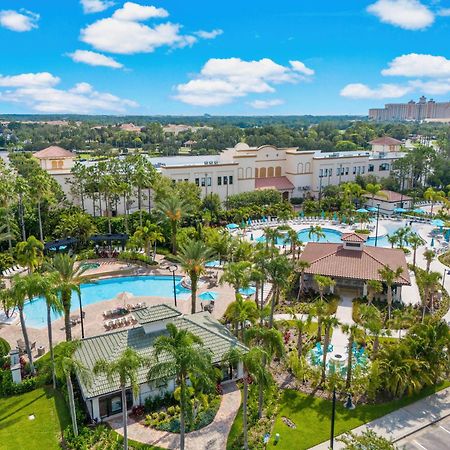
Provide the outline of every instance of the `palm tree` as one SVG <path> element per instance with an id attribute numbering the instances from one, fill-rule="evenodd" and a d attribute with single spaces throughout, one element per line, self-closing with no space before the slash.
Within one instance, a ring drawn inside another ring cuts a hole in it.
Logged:
<path id="1" fill-rule="evenodd" d="M 197 336 L 185 329 L 178 329 L 174 324 L 170 323 L 167 326 L 168 335 L 163 335 L 156 338 L 153 345 L 155 361 L 151 364 L 148 376 L 150 382 L 156 379 L 165 378 L 169 378 L 175 376 L 176 384 L 180 389 L 180 449 L 184 450 L 185 446 L 185 427 L 186 413 L 188 406 L 188 401 L 187 386 L 188 380 L 199 378 L 203 380 L 205 386 L 214 387 L 216 379 L 216 375 L 212 363 L 211 356 L 211 352 L 204 347 L 201 338 Z"/>
<path id="2" fill-rule="evenodd" d="M 251 328 L 246 331 L 244 340 L 247 345 L 255 345 L 261 347 L 267 352 L 268 358 L 263 357 L 260 363 L 262 367 L 267 368 L 267 366 L 275 356 L 280 358 L 284 351 L 283 339 L 281 334 L 277 329 L 257 326 Z M 262 417 L 264 394 L 264 390 L 270 385 L 271 379 L 270 377 L 262 377 L 257 380 L 258 388 L 258 418 Z"/>
<path id="3" fill-rule="evenodd" d="M 445 193 L 442 191 L 436 191 L 433 187 L 429 187 L 424 193 L 424 198 L 425 200 L 429 200 L 431 203 L 431 208 L 430 213 L 433 214 L 433 208 L 435 203 L 441 201 L 443 201 L 446 197 Z"/>
<path id="4" fill-rule="evenodd" d="M 299 287 L 297 297 L 297 301 L 299 301 L 301 295 L 304 291 L 305 285 L 304 277 L 305 273 L 305 270 L 310 267 L 310 263 L 308 261 L 302 260 L 297 260 L 296 265 L 296 269 L 301 272 L 300 273 L 299 282 Z"/>
<path id="5" fill-rule="evenodd" d="M 0 243 L 8 241 L 8 242 L 12 240 L 14 237 L 14 235 L 10 232 L 7 229 L 7 224 L 0 226 Z"/>
<path id="6" fill-rule="evenodd" d="M 322 336 L 322 321 L 324 317 L 328 312 L 328 304 L 322 299 L 320 299 L 316 301 L 314 305 L 311 309 L 311 314 L 316 317 L 317 317 L 317 331 L 316 342 L 321 342 Z"/>
<path id="7" fill-rule="evenodd" d="M 429 272 L 430 270 L 431 263 L 435 257 L 436 255 L 435 251 L 431 249 L 428 249 L 424 251 L 423 255 L 426 261 L 426 271 Z"/>
<path id="8" fill-rule="evenodd" d="M 264 229 L 264 233 L 266 246 L 266 249 L 270 254 L 272 258 L 275 252 L 277 241 L 283 236 L 279 227 L 265 227 Z"/>
<path id="9" fill-rule="evenodd" d="M 321 321 L 325 329 L 325 332 L 323 348 L 322 367 L 321 380 L 321 384 L 325 382 L 326 376 L 326 360 L 328 352 L 328 347 L 330 343 L 330 339 L 331 331 L 334 327 L 338 327 L 340 324 L 339 320 L 333 316 L 327 316 Z"/>
<path id="10" fill-rule="evenodd" d="M 297 334 L 297 353 L 299 360 L 302 356 L 303 352 L 303 339 L 311 323 L 311 315 L 307 315 L 306 319 L 298 318 L 295 312 L 293 310 L 289 311 L 293 318 L 291 322 L 287 322 L 288 326 L 291 326 L 292 321 Z"/>
<path id="11" fill-rule="evenodd" d="M 198 282 L 200 277 L 205 271 L 205 265 L 212 257 L 212 251 L 204 242 L 190 239 L 180 248 L 180 252 L 177 256 L 177 260 L 190 278 L 191 286 L 191 313 L 195 315 L 196 309 Z"/>
<path id="12" fill-rule="evenodd" d="M 267 360 L 268 356 L 267 352 L 259 347 L 253 347 L 247 353 L 238 348 L 234 348 L 224 355 L 224 360 L 231 364 L 235 365 L 242 361 L 244 373 L 243 380 L 243 400 L 242 404 L 243 422 L 243 431 L 244 449 L 248 450 L 248 391 L 249 379 L 252 378 L 258 386 L 261 383 L 265 385 L 269 384 L 271 377 L 270 373 L 265 366 L 261 365 L 261 360 Z"/>
<path id="13" fill-rule="evenodd" d="M 175 195 L 170 195 L 161 199 L 156 203 L 156 210 L 168 220 L 171 228 L 171 238 L 172 252 L 175 256 L 177 252 L 177 235 L 178 227 L 181 222 L 186 215 L 190 212 L 190 207 L 184 199 L 182 199 Z"/>
<path id="14" fill-rule="evenodd" d="M 44 242 L 43 230 L 42 221 L 42 201 L 49 201 L 53 200 L 51 186 L 50 181 L 48 175 L 44 172 L 39 172 L 33 176 L 30 185 L 30 196 L 36 204 L 37 208 L 38 216 L 39 233 L 40 241 Z"/>
<path id="15" fill-rule="evenodd" d="M 80 284 L 84 281 L 83 274 L 87 269 L 87 266 L 76 265 L 76 257 L 68 254 L 58 253 L 49 264 L 47 268 L 48 272 L 55 272 L 57 275 L 57 289 L 59 293 L 64 310 L 64 314 L 66 341 L 70 341 L 72 338 L 70 318 L 71 305 L 72 301 L 72 291 L 76 292 L 78 296 L 80 305 L 81 305 L 81 293 Z"/>
<path id="16" fill-rule="evenodd" d="M 388 322 L 391 318 L 392 302 L 393 301 L 392 288 L 397 279 L 402 275 L 403 271 L 403 267 L 399 267 L 393 271 L 388 265 L 378 271 L 381 277 L 387 288 L 387 292 L 388 314 Z"/>
<path id="17" fill-rule="evenodd" d="M 298 250 L 299 255 L 301 251 L 302 241 L 299 239 L 297 231 L 290 227 L 288 227 L 287 231 L 289 243 L 290 243 L 290 250 L 292 255 L 292 259 L 295 260 L 298 255 L 297 254 L 297 248 Z"/>
<path id="18" fill-rule="evenodd" d="M 267 273 L 273 289 L 271 303 L 271 310 L 269 320 L 269 326 L 272 327 L 273 325 L 273 318 L 275 309 L 275 305 L 278 304 L 280 297 L 282 289 L 288 285 L 288 277 L 292 270 L 292 266 L 289 260 L 284 256 L 278 255 L 273 258 L 268 262 L 267 267 Z"/>
<path id="19" fill-rule="evenodd" d="M 379 338 L 383 331 L 383 321 L 381 313 L 374 305 L 361 305 L 360 309 L 361 313 L 360 313 L 362 321 L 364 328 L 370 332 L 374 339 L 371 357 L 373 360 L 377 357 L 379 345 Z"/>
<path id="20" fill-rule="evenodd" d="M 404 243 L 408 243 L 408 239 L 411 233 L 411 228 L 409 227 L 402 227 L 395 231 L 394 235 L 392 236 L 396 236 L 398 245 L 401 249 L 402 248 L 404 247 Z"/>
<path id="21" fill-rule="evenodd" d="M 418 247 L 425 244 L 425 241 L 416 233 L 412 233 L 407 239 L 408 244 L 412 247 L 413 251 L 413 267 L 415 270 L 416 264 L 416 256 Z"/>
<path id="22" fill-rule="evenodd" d="M 433 309 L 433 301 L 434 295 L 436 291 L 440 286 L 441 274 L 438 272 L 424 272 L 421 277 L 421 281 L 423 289 L 422 304 L 423 309 L 422 312 L 422 323 L 424 322 L 425 318 L 426 309 L 429 303 L 431 306 L 431 312 Z"/>
<path id="23" fill-rule="evenodd" d="M 353 354 L 353 345 L 356 340 L 362 336 L 362 329 L 355 323 L 351 325 L 347 324 L 343 324 L 341 328 L 344 333 L 348 334 L 349 337 L 348 342 L 348 355 L 347 364 L 346 385 L 346 389 L 349 390 L 351 386 L 352 376 Z"/>
<path id="24" fill-rule="evenodd" d="M 241 294 L 237 294 L 235 301 L 229 304 L 224 314 L 224 318 L 229 322 L 234 323 L 235 334 L 237 337 L 241 329 L 241 335 L 243 334 L 244 326 L 245 322 L 250 321 L 252 324 L 255 323 L 259 316 L 258 309 L 256 305 L 253 301 L 244 300 Z"/>
<path id="25" fill-rule="evenodd" d="M 227 264 L 224 268 L 223 274 L 220 280 L 220 284 L 227 283 L 234 287 L 236 301 L 239 295 L 239 291 L 242 287 L 242 289 L 249 288 L 250 284 L 251 276 L 251 263 L 247 261 L 241 261 L 237 262 L 231 262 Z"/>
<path id="26" fill-rule="evenodd" d="M 16 245 L 17 259 L 20 264 L 27 267 L 29 272 L 30 273 L 34 272 L 38 266 L 42 263 L 44 246 L 42 242 L 37 239 L 33 236 L 29 236 L 27 240 L 20 242 Z"/>
<path id="27" fill-rule="evenodd" d="M 325 299 L 324 298 L 324 292 L 326 288 L 330 288 L 335 285 L 336 282 L 331 278 L 327 276 L 319 275 L 314 275 L 314 281 L 316 282 L 321 300 Z"/>
<path id="28" fill-rule="evenodd" d="M 72 375 L 76 374 L 79 381 L 87 386 L 91 384 L 92 379 L 91 372 L 78 360 L 73 357 L 74 352 L 79 345 L 79 341 L 72 341 L 69 343 L 65 343 L 58 353 L 58 356 L 55 361 L 55 368 L 57 375 L 66 380 L 67 389 L 69 400 L 69 407 L 74 435 L 78 437 L 78 428 L 74 395 L 72 379 Z"/>
<path id="29" fill-rule="evenodd" d="M 128 386 L 130 386 L 133 394 L 133 398 L 137 397 L 139 392 L 138 375 L 139 370 L 148 363 L 148 359 L 139 354 L 133 349 L 128 346 L 120 355 L 117 360 L 107 361 L 102 359 L 97 361 L 94 367 L 93 371 L 95 375 L 100 374 L 106 375 L 108 382 L 112 384 L 119 380 L 122 400 L 122 409 L 124 437 L 124 450 L 128 450 L 127 419 L 127 404 L 126 391 Z"/>
<path id="30" fill-rule="evenodd" d="M 381 282 L 377 280 L 368 280 L 367 284 L 368 290 L 367 297 L 368 301 L 368 305 L 371 305 L 375 295 L 379 294 L 383 291 L 383 287 Z"/>
<path id="31" fill-rule="evenodd" d="M 386 197 L 386 196 L 382 191 L 382 185 L 378 183 L 367 183 L 365 190 L 367 193 L 371 194 L 371 205 L 373 208 L 374 204 L 374 197 L 377 196 L 381 196 Z"/>
<path id="32" fill-rule="evenodd" d="M 146 255 L 150 259 L 152 259 L 152 253 L 153 245 L 157 242 L 164 242 L 164 237 L 159 226 L 153 224 L 149 221 L 147 221 L 146 224 L 137 228 L 133 236 L 134 241 L 145 248 Z"/>
<path id="33" fill-rule="evenodd" d="M 326 236 L 321 226 L 317 225 L 318 226 L 311 226 L 308 233 L 308 237 L 311 241 L 312 240 L 312 236 L 315 236 L 316 237 L 316 241 L 319 242 L 320 238 L 325 238 Z"/>

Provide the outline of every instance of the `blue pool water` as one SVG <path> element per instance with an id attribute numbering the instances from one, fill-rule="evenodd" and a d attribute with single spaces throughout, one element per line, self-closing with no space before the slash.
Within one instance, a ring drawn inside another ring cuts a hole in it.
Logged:
<path id="1" fill-rule="evenodd" d="M 81 284 L 82 305 L 84 306 L 115 298 L 120 292 L 128 292 L 136 296 L 153 296 L 167 298 L 173 298 L 173 281 L 172 276 L 135 276 L 131 277 L 122 277 L 100 280 L 95 283 Z M 45 299 L 38 298 L 25 305 L 24 309 L 27 325 L 36 328 L 41 328 L 46 326 L 46 308 Z M 177 298 L 186 299 L 190 293 L 190 290 L 183 288 L 180 284 L 182 277 L 176 277 L 176 286 Z M 78 294 L 72 293 L 72 310 L 79 309 Z M 52 321 L 60 317 L 60 316 L 52 312 Z M 132 300 L 131 303 L 138 303 Z"/>

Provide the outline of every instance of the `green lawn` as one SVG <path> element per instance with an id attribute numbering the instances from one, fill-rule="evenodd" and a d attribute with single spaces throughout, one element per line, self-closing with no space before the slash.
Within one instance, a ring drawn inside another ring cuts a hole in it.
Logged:
<path id="1" fill-rule="evenodd" d="M 272 438 L 267 448 L 271 448 L 291 450 L 295 448 L 300 450 L 309 448 L 329 439 L 330 433 L 331 401 L 312 397 L 294 390 L 284 390 L 280 402 L 280 409 L 272 433 Z M 350 411 L 345 409 L 341 401 L 337 403 L 335 429 L 336 436 L 391 412 L 449 386 L 450 382 L 446 382 L 434 387 L 427 388 L 413 396 L 381 404 L 371 405 L 357 405 L 356 410 Z M 297 425 L 296 429 L 289 428 L 282 420 L 282 416 L 288 417 Z M 275 446 L 272 440 L 276 433 L 280 434 L 280 442 Z"/>
<path id="2" fill-rule="evenodd" d="M 24 394 L 0 400 L 0 447 L 5 450 L 16 449 L 39 450 L 43 449 L 47 450 L 60 449 L 59 443 L 63 429 L 70 423 L 70 416 L 62 395 L 50 388 L 41 388 Z M 36 420 L 29 420 L 29 414 L 34 414 Z"/>

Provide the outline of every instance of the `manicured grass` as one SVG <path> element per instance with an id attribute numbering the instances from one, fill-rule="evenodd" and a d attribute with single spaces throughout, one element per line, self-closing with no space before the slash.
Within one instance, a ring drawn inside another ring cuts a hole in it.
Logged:
<path id="1" fill-rule="evenodd" d="M 331 401 L 317 398 L 292 390 L 285 390 L 281 396 L 280 409 L 273 428 L 270 442 L 267 448 L 271 448 L 291 450 L 294 448 L 300 450 L 309 448 L 329 439 L 331 414 Z M 336 436 L 391 412 L 449 386 L 450 382 L 446 382 L 434 387 L 429 387 L 415 395 L 381 404 L 369 405 L 357 405 L 356 409 L 350 411 L 344 408 L 342 401 L 338 401 L 336 411 L 335 432 Z M 296 429 L 289 428 L 282 420 L 282 416 L 289 417 L 296 425 Z M 277 432 L 280 436 L 280 442 L 275 446 L 273 438 Z"/>
<path id="2" fill-rule="evenodd" d="M 233 423 L 228 436 L 227 441 L 227 450 L 234 450 L 232 446 L 232 444 L 242 431 L 243 423 L 243 421 L 242 404 L 238 411 L 237 415 Z"/>
<path id="3" fill-rule="evenodd" d="M 62 395 L 51 388 L 42 388 L 17 396 L 0 399 L 0 448 L 8 449 L 47 450 L 55 450 L 60 449 L 59 444 L 63 430 L 70 422 L 70 416 Z M 29 414 L 34 414 L 35 420 L 29 420 Z"/>

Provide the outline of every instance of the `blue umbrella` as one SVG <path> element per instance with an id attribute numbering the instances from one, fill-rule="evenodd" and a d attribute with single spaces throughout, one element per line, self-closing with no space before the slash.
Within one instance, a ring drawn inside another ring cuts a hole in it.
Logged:
<path id="1" fill-rule="evenodd" d="M 434 247 L 434 238 L 432 238 L 430 246 L 433 247 Z"/>
<path id="2" fill-rule="evenodd" d="M 254 287 L 249 287 L 247 288 L 240 288 L 239 291 L 240 294 L 248 296 L 252 295 L 256 293 L 256 288 Z"/>
<path id="3" fill-rule="evenodd" d="M 212 260 L 214 261 L 210 261 L 205 264 L 205 267 L 218 267 L 220 265 L 220 261 L 218 260 Z"/>
<path id="4" fill-rule="evenodd" d="M 379 210 L 375 207 L 371 206 L 366 209 L 370 212 L 376 212 Z"/>
<path id="5" fill-rule="evenodd" d="M 407 212 L 407 210 L 403 208 L 399 207 L 397 208 L 396 208 L 392 211 L 395 213 L 403 213 Z"/>
<path id="6" fill-rule="evenodd" d="M 322 219 L 325 218 L 325 211 L 322 211 L 321 214 Z"/>
<path id="7" fill-rule="evenodd" d="M 304 216 L 304 211 L 302 211 L 299 213 L 299 217 L 303 218 Z"/>
<path id="8" fill-rule="evenodd" d="M 418 208 L 415 209 L 411 212 L 414 212 L 416 214 L 423 214 L 427 213 L 422 209 Z"/>
<path id="9" fill-rule="evenodd" d="M 267 222 L 268 221 L 266 216 L 263 216 L 263 220 L 262 218 L 263 222 Z"/>
<path id="10" fill-rule="evenodd" d="M 364 208 L 360 208 L 355 211 L 358 213 L 368 213 L 369 211 L 369 210 Z"/>
<path id="11" fill-rule="evenodd" d="M 450 239 L 450 238 L 450 229 L 446 231 L 445 234 L 445 239 L 448 243 Z"/>
<path id="12" fill-rule="evenodd" d="M 252 241 L 254 240 L 254 236 L 253 233 L 251 233 L 250 238 L 251 242 Z"/>
<path id="13" fill-rule="evenodd" d="M 216 300 L 218 294 L 212 291 L 207 291 L 199 295 L 200 300 L 203 301 L 212 301 Z"/>
<path id="14" fill-rule="evenodd" d="M 248 225 L 252 225 L 252 220 L 249 218 L 247 222 Z"/>
<path id="15" fill-rule="evenodd" d="M 238 225 L 234 223 L 229 223 L 231 224 L 227 224 L 226 227 L 227 229 L 231 230 L 239 228 L 239 226 Z"/>
<path id="16" fill-rule="evenodd" d="M 431 224 L 436 227 L 442 228 L 445 224 L 445 222 L 443 220 L 439 219 L 435 219 L 431 221 Z"/>
<path id="17" fill-rule="evenodd" d="M 336 221 L 337 220 L 337 216 L 336 211 L 333 215 L 333 220 Z"/>

